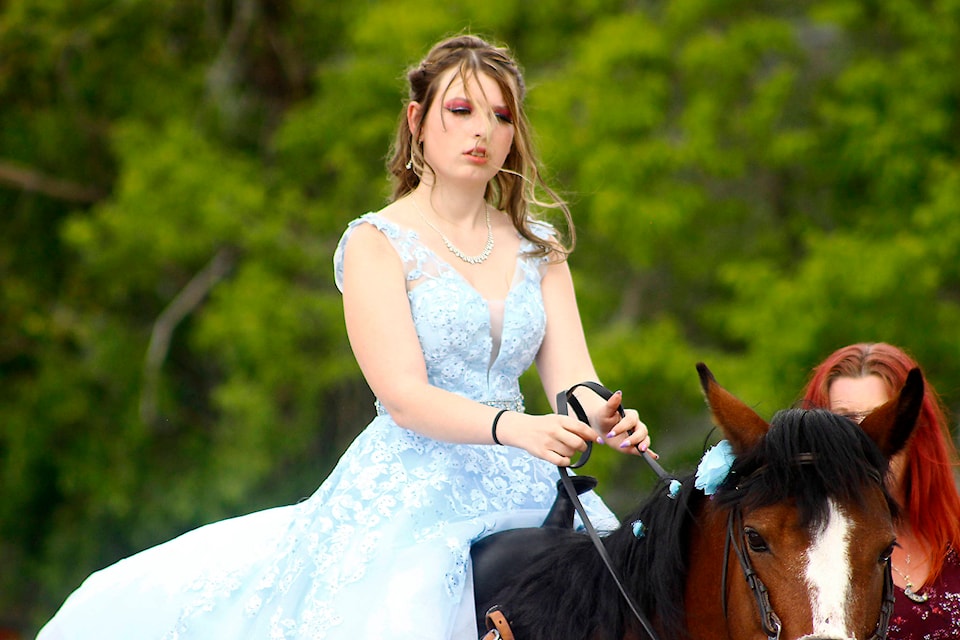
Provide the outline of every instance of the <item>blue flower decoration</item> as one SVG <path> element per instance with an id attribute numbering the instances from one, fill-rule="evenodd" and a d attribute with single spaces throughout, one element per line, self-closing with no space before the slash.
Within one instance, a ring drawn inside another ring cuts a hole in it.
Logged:
<path id="1" fill-rule="evenodd" d="M 705 495 L 713 495 L 726 478 L 735 459 L 731 446 L 727 440 L 723 440 L 705 452 L 699 464 L 696 472 L 695 487 L 704 491 Z"/>
<path id="2" fill-rule="evenodd" d="M 672 479 L 669 484 L 668 495 L 670 499 L 676 499 L 683 484 L 678 480 Z"/>
<path id="3" fill-rule="evenodd" d="M 644 537 L 646 532 L 646 528 L 642 520 L 637 520 L 632 523 L 632 528 L 633 534 L 638 540 Z"/>

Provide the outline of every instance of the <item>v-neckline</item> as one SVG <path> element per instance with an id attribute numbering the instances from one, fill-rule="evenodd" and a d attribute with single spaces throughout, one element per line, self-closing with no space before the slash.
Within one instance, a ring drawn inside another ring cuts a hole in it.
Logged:
<path id="1" fill-rule="evenodd" d="M 422 247 L 428 251 L 438 264 L 455 274 L 469 290 L 486 303 L 499 300 L 505 303 L 510 297 L 518 284 L 518 277 L 521 270 L 521 263 L 523 252 L 523 240 L 521 236 L 521 246 L 515 258 L 509 286 L 503 298 L 489 298 L 485 296 L 470 282 L 468 278 L 449 261 L 445 259 L 423 240 L 420 233 L 416 230 L 389 219 L 377 213 L 376 216 L 382 220 L 394 226 L 399 231 L 416 240 Z"/>
<path id="2" fill-rule="evenodd" d="M 488 304 L 492 301 L 502 301 L 506 303 L 518 283 L 517 281 L 521 256 L 519 252 L 514 261 L 514 269 L 511 275 L 510 284 L 505 294 L 502 298 L 489 298 L 485 296 L 470 282 L 468 278 L 448 261 L 444 259 L 432 248 L 421 239 L 418 232 L 411 229 L 409 231 L 420 243 L 426 250 L 430 252 L 437 262 L 456 274 L 466 287 L 472 291 L 475 295 Z"/>

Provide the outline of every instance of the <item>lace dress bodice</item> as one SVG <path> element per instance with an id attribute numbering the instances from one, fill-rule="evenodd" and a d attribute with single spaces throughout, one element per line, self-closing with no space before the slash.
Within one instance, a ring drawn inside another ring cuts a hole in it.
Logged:
<path id="1" fill-rule="evenodd" d="M 421 241 L 416 231 L 405 229 L 377 214 L 368 214 L 351 223 L 339 244 L 334 260 L 337 285 L 342 287 L 343 249 L 353 230 L 360 224 L 372 224 L 388 238 L 400 257 L 404 267 L 412 316 L 424 355 L 429 383 L 478 401 L 505 402 L 520 398 L 519 377 L 534 361 L 544 335 L 546 322 L 540 288 L 545 259 L 519 255 L 510 289 L 504 301 L 487 301 L 475 290 L 456 269 L 442 259 Z M 551 231 L 548 226 L 540 224 L 534 229 L 545 236 Z M 531 244 L 525 240 L 521 245 L 521 252 L 531 250 Z"/>

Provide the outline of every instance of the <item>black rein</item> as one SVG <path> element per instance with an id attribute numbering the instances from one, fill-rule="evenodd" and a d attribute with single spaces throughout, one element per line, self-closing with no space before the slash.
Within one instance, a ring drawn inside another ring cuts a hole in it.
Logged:
<path id="1" fill-rule="evenodd" d="M 768 638 L 778 640 L 782 629 L 782 623 L 771 605 L 767 588 L 756 572 L 737 532 L 742 529 L 742 516 L 738 505 L 730 510 L 725 543 L 724 558 L 728 558 L 731 545 L 737 555 L 743 574 L 756 600 L 762 627 Z M 589 519 L 572 484 L 567 467 L 558 467 L 562 483 L 576 509 L 588 534 L 632 613 L 652 640 L 659 640 L 652 627 L 624 586 L 600 538 Z M 894 589 L 891 559 L 886 564 L 881 609 L 875 630 L 868 640 L 886 640 L 889 623 L 894 607 Z M 578 419 L 587 424 L 589 420 L 573 392 L 578 387 L 588 388 L 607 401 L 613 393 L 597 383 L 587 381 L 575 385 L 557 396 L 557 408 L 560 415 L 568 415 L 568 405 L 572 407 Z M 671 478 L 648 452 L 642 452 L 644 458 L 661 479 Z M 727 610 L 726 586 L 727 582 L 727 564 L 725 559 L 722 572 L 722 597 L 724 614 Z M 578 461 L 569 466 L 574 469 L 582 467 L 588 461 L 592 448 L 592 443 L 587 442 L 587 448 Z M 796 461 L 800 464 L 810 464 L 813 458 L 807 454 Z M 622 418 L 624 414 L 622 406 L 617 408 Z"/>
<path id="2" fill-rule="evenodd" d="M 742 517 L 739 506 L 734 506 L 729 513 L 724 552 L 724 559 L 728 558 L 731 546 L 736 554 L 744 576 L 756 600 L 762 626 L 769 639 L 779 639 L 782 628 L 782 622 L 771 606 L 768 590 L 754 569 L 738 532 L 742 529 Z M 567 467 L 557 467 L 561 481 L 589 536 L 631 612 L 648 635 L 651 640 L 659 640 L 650 622 L 642 613 L 639 606 L 626 589 L 599 535 L 593 526 L 578 496 Z M 588 388 L 607 401 L 613 393 L 597 383 L 587 381 L 576 384 L 557 396 L 557 412 L 562 415 L 568 415 L 568 406 L 572 408 L 578 419 L 589 425 L 587 415 L 572 392 L 579 387 Z M 868 640 L 886 640 L 889 623 L 894 607 L 894 587 L 890 559 L 886 564 L 881 610 L 875 630 Z M 644 458 L 661 479 L 672 479 L 648 452 L 642 452 Z M 725 615 L 727 610 L 727 563 L 725 559 L 722 571 L 722 604 Z M 587 442 L 587 449 L 576 462 L 568 467 L 576 469 L 582 467 L 589 459 L 593 443 Z M 810 463 L 810 459 L 805 458 L 797 462 Z M 621 405 L 618 409 L 622 418 L 624 412 Z"/>
<path id="3" fill-rule="evenodd" d="M 659 640 L 650 622 L 642 613 L 637 603 L 625 588 L 611 559 L 600 537 L 593 526 L 582 504 L 574 487 L 567 467 L 557 467 L 563 485 L 597 551 L 631 612 L 647 634 L 651 640 Z M 605 400 L 612 398 L 612 393 L 602 385 L 587 381 L 575 385 L 557 395 L 557 410 L 559 415 L 568 415 L 568 405 L 572 407 L 578 419 L 588 425 L 588 417 L 573 393 L 576 388 L 581 386 L 592 390 Z M 586 463 L 592 450 L 592 443 L 587 441 L 587 449 L 576 462 L 571 464 L 570 468 L 580 468 Z M 659 474 L 666 475 L 649 453 L 643 451 L 644 457 Z M 621 405 L 618 409 L 621 417 L 625 414 Z"/>

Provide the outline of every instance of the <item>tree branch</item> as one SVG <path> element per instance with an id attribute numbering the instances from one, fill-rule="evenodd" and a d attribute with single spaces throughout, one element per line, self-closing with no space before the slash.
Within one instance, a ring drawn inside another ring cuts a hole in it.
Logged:
<path id="1" fill-rule="evenodd" d="M 0 183 L 27 191 L 34 192 L 59 200 L 88 203 L 97 201 L 105 197 L 105 193 L 98 188 L 48 176 L 38 171 L 4 160 L 0 160 Z"/>
<path id="2" fill-rule="evenodd" d="M 222 247 L 207 265 L 196 274 L 160 314 L 154 324 L 144 364 L 144 377 L 140 405 L 140 416 L 145 424 L 152 424 L 156 419 L 158 387 L 161 369 L 167 355 L 174 330 L 184 318 L 197 308 L 213 288 L 218 283 L 232 270 L 235 260 L 233 251 Z"/>

